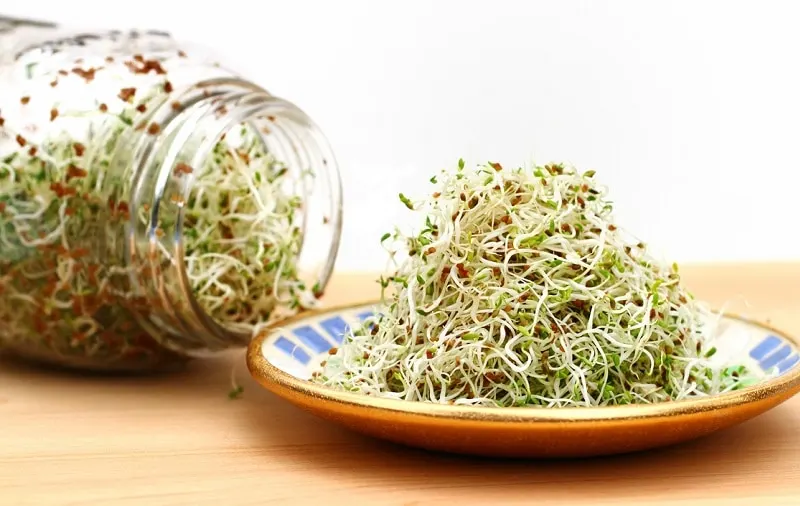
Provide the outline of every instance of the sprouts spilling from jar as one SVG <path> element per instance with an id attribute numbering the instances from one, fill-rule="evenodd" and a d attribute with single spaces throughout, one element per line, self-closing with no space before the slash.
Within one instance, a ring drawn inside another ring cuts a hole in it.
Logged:
<path id="1" fill-rule="evenodd" d="M 216 139 L 203 163 L 194 166 L 182 155 L 167 169 L 173 182 L 164 188 L 181 188 L 153 201 L 131 202 L 131 194 L 146 176 L 132 169 L 133 148 L 142 138 L 162 136 L 166 127 L 153 119 L 155 110 L 184 110 L 179 91 L 199 80 L 229 75 L 217 65 L 191 57 L 155 35 L 155 40 L 115 33 L 79 44 L 80 54 L 62 48 L 47 54 L 33 49 L 0 68 L 0 216 L 0 344 L 29 354 L 77 363 L 146 363 L 179 356 L 165 350 L 158 314 L 167 310 L 143 285 L 142 279 L 156 279 L 152 292 L 161 293 L 156 269 L 174 268 L 179 254 L 159 241 L 164 234 L 177 234 L 189 291 L 203 312 L 225 329 L 247 335 L 274 316 L 278 304 L 289 313 L 314 304 L 319 286 L 306 286 L 297 273 L 297 258 L 303 242 L 302 195 L 289 168 L 274 157 L 263 140 L 270 127 L 244 123 L 226 130 Z M 149 260 L 126 248 L 138 228 L 153 237 Z M 155 204 L 168 223 L 151 224 Z M 216 113 L 223 119 L 227 111 L 218 106 Z M 262 118 L 264 125 L 281 119 Z"/>
<path id="2" fill-rule="evenodd" d="M 507 169 L 496 163 L 468 169 L 461 160 L 457 170 L 431 178 L 437 189 L 428 200 L 414 201 L 401 194 L 400 199 L 407 208 L 426 214 L 423 227 L 418 234 L 388 233 L 381 239 L 394 257 L 405 257 L 393 275 L 379 280 L 384 289 L 390 289 L 376 315 L 346 334 L 344 344 L 332 353 L 312 377 L 321 384 L 364 394 L 411 401 L 497 406 L 588 406 L 662 402 L 728 391 L 749 383 L 744 366 L 714 367 L 709 359 L 716 352 L 710 341 L 716 317 L 681 286 L 677 265 L 663 266 L 647 253 L 645 245 L 623 233 L 613 221 L 611 203 L 591 171 L 582 174 L 561 165 Z"/>

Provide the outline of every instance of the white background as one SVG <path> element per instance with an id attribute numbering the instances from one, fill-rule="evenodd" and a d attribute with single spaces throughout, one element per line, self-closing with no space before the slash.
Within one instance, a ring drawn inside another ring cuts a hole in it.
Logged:
<path id="1" fill-rule="evenodd" d="M 800 148 L 800 3 L 767 1 L 572 2 L 492 1 L 277 1 L 186 3 L 162 1 L 102 2 L 50 0 L 0 1 L 0 12 L 99 27 L 155 27 L 216 48 L 229 61 L 247 66 L 251 78 L 310 113 L 329 137 L 342 168 L 346 195 L 345 228 L 338 269 L 382 269 L 385 259 L 377 241 L 393 224 L 410 222 L 396 194 L 421 195 L 429 190 L 429 175 L 463 157 L 470 163 L 491 159 L 507 165 L 561 161 L 596 170 L 618 204 L 618 221 L 672 259 L 685 262 L 800 259 L 799 192 Z"/>

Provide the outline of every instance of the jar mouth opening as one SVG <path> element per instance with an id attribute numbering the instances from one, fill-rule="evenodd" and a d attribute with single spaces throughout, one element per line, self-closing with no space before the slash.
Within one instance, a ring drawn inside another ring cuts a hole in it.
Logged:
<path id="1" fill-rule="evenodd" d="M 153 274 L 147 284 L 159 303 L 153 317 L 158 327 L 169 329 L 170 339 L 189 350 L 216 350 L 249 343 L 255 331 L 283 316 L 314 305 L 331 276 L 338 251 L 342 220 L 341 185 L 337 166 L 328 143 L 314 123 L 299 108 L 251 84 L 235 80 L 218 80 L 199 83 L 183 94 L 181 101 L 163 105 L 154 115 L 154 122 L 163 126 L 159 141 L 143 151 L 140 184 L 134 190 L 133 206 L 147 213 L 147 226 L 136 225 L 134 247 L 144 253 Z"/>

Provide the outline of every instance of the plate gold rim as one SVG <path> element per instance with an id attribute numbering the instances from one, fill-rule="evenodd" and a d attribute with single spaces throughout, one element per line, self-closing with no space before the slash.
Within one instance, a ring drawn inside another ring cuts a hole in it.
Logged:
<path id="1" fill-rule="evenodd" d="M 672 417 L 731 408 L 775 397 L 782 397 L 784 401 L 800 390 L 800 365 L 793 367 L 790 371 L 768 381 L 736 391 L 712 396 L 651 404 L 593 407 L 570 407 L 533 409 L 529 407 L 487 407 L 448 405 L 387 399 L 340 391 L 304 380 L 287 373 L 270 363 L 264 356 L 262 350 L 264 343 L 272 334 L 300 321 L 318 316 L 362 307 L 379 305 L 380 301 L 368 300 L 360 302 L 306 311 L 279 322 L 253 339 L 247 350 L 247 365 L 252 376 L 264 387 L 283 397 L 285 393 L 298 397 L 308 398 L 315 404 L 332 403 L 341 407 L 375 410 L 410 416 L 446 420 L 450 422 L 467 422 L 474 421 L 504 423 L 553 422 L 557 423 L 580 422 L 602 422 Z M 789 334 L 770 325 L 734 314 L 722 312 L 723 317 L 748 323 L 762 328 L 788 341 L 800 351 L 800 343 Z"/>

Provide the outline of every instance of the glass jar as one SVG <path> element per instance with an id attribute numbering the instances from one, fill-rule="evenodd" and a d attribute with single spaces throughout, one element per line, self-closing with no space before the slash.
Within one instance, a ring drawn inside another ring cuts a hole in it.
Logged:
<path id="1" fill-rule="evenodd" d="M 341 230 L 341 185 L 336 163 L 325 138 L 302 110 L 160 32 L 79 33 L 46 23 L 0 18 L 0 347 L 18 355 L 64 366 L 102 370 L 148 370 L 182 363 L 186 358 L 246 344 L 260 327 L 316 303 L 332 272 Z"/>

